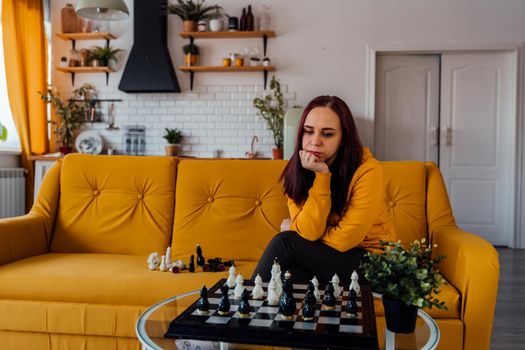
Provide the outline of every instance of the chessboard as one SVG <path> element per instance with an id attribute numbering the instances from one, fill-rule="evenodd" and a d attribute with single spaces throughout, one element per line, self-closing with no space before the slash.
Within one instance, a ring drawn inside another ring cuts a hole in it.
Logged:
<path id="1" fill-rule="evenodd" d="M 348 287 L 344 288 L 342 295 L 338 298 L 335 310 L 328 310 L 322 303 L 325 286 L 319 285 L 321 297 L 317 304 L 314 320 L 305 321 L 302 316 L 302 306 L 307 288 L 307 284 L 293 284 L 293 295 L 296 302 L 297 310 L 290 321 L 279 314 L 279 305 L 270 306 L 264 298 L 260 300 L 249 300 L 251 310 L 249 317 L 241 316 L 237 310 L 241 300 L 234 299 L 232 288 L 229 293 L 231 307 L 228 315 L 219 315 L 217 310 L 221 294 L 220 288 L 227 280 L 221 279 L 215 285 L 208 289 L 209 312 L 203 313 L 197 309 L 197 301 L 192 304 L 181 314 L 171 322 L 165 337 L 190 339 L 219 341 L 231 343 L 253 344 L 308 348 L 359 349 L 378 349 L 378 344 L 373 301 L 369 285 L 361 285 L 361 292 L 357 299 L 358 313 L 354 316 L 347 314 L 344 308 L 348 300 Z M 253 287 L 253 281 L 245 281 L 244 287 L 251 291 Z M 267 283 L 263 283 L 263 287 L 266 298 Z"/>

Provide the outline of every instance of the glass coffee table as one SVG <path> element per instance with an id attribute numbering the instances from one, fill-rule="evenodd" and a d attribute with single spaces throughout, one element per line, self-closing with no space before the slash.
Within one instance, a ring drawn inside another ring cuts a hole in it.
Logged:
<path id="1" fill-rule="evenodd" d="M 188 306 L 199 298 L 199 290 L 195 290 L 166 299 L 148 308 L 138 319 L 136 325 L 136 333 L 143 349 L 157 350 L 162 349 L 169 350 L 173 349 L 188 350 L 237 349 L 286 349 L 281 347 L 262 345 L 253 345 L 179 339 L 163 338 L 171 321 Z M 383 318 L 376 318 L 377 333 L 380 349 L 435 349 L 439 343 L 440 331 L 435 321 L 424 311 L 418 309 L 418 315 L 415 332 L 410 334 L 395 334 L 387 330 Z M 373 292 L 373 298 L 382 298 L 379 294 Z"/>

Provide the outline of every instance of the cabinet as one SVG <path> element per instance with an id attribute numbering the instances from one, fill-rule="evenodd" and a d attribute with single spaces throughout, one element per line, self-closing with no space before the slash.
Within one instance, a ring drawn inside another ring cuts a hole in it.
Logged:
<path id="1" fill-rule="evenodd" d="M 263 38 L 263 52 L 265 57 L 266 55 L 268 38 L 272 38 L 276 36 L 275 31 L 235 31 L 233 32 L 225 31 L 219 32 L 181 32 L 180 35 L 182 38 L 189 39 L 192 45 L 195 39 L 236 39 L 259 38 Z M 263 72 L 264 82 L 264 87 L 266 88 L 268 77 L 268 72 L 276 70 L 275 66 L 271 65 L 267 66 L 254 66 L 246 65 L 246 61 L 244 66 L 239 67 L 233 66 L 179 66 L 178 69 L 184 72 L 190 72 L 190 88 L 193 89 L 194 74 L 197 72 Z"/>
<path id="2" fill-rule="evenodd" d="M 55 35 L 62 40 L 70 40 L 72 43 L 72 48 L 75 49 L 76 45 L 76 41 L 81 40 L 106 40 L 106 46 L 109 46 L 109 41 L 117 38 L 113 34 L 106 32 L 94 32 L 92 33 L 60 33 Z M 108 84 L 109 74 L 115 70 L 107 66 L 99 67 L 84 66 L 82 67 L 56 67 L 57 70 L 62 72 L 71 74 L 72 84 L 74 86 L 75 74 L 80 73 L 106 73 L 106 84 Z"/>

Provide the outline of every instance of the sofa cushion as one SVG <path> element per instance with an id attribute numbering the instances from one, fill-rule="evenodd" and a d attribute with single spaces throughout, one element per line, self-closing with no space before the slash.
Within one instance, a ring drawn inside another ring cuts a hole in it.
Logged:
<path id="1" fill-rule="evenodd" d="M 219 257 L 226 259 L 257 261 L 272 237 L 279 231 L 282 220 L 289 216 L 282 184 L 279 179 L 286 163 L 285 161 L 249 160 L 181 160 L 178 167 L 175 214 L 172 243 L 172 251 L 175 257 L 186 256 L 195 252 L 196 244 L 200 244 L 206 257 Z"/>
<path id="2" fill-rule="evenodd" d="M 60 183 L 60 201 L 51 248 L 51 252 L 81 252 L 131 254 L 143 255 L 155 251 L 165 250 L 169 244 L 173 217 L 175 195 L 176 159 L 168 157 L 100 156 L 72 154 L 65 157 L 62 167 Z"/>
<path id="3" fill-rule="evenodd" d="M 406 248 L 413 240 L 427 238 L 426 203 L 426 169 L 424 163 L 415 161 L 397 161 L 395 162 L 381 162 L 384 169 L 385 201 L 388 209 L 391 211 L 397 238 L 400 239 Z"/>

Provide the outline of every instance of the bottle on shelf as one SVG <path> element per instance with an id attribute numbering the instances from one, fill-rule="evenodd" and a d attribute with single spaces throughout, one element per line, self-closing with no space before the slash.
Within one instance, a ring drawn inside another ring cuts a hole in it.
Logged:
<path id="1" fill-rule="evenodd" d="M 75 11 L 73 4 L 69 3 L 67 3 L 64 8 L 61 9 L 61 25 L 62 33 L 73 33 L 77 32 L 77 26 L 78 18 Z"/>
<path id="2" fill-rule="evenodd" d="M 254 16 L 252 12 L 251 5 L 248 5 L 248 10 L 246 14 L 245 26 L 245 30 L 248 31 L 254 31 Z"/>
<path id="3" fill-rule="evenodd" d="M 239 30 L 242 31 L 246 31 L 247 29 L 246 22 L 247 16 L 246 12 L 246 8 L 244 8 L 243 7 L 242 12 L 240 19 Z"/>

